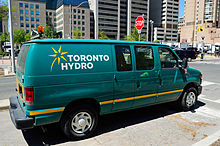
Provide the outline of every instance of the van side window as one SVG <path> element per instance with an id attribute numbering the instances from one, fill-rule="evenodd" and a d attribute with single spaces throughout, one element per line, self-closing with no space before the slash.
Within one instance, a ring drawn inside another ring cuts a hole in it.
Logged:
<path id="1" fill-rule="evenodd" d="M 136 66 L 136 70 L 152 70 L 154 67 L 154 58 L 153 51 L 152 47 L 144 46 L 137 46 L 133 47 L 135 48 Z"/>
<path id="2" fill-rule="evenodd" d="M 159 48 L 158 49 L 159 53 L 161 62 L 161 68 L 173 68 L 177 67 L 177 61 L 176 56 L 172 53 L 170 49 L 161 47 Z"/>
<path id="3" fill-rule="evenodd" d="M 132 65 L 131 54 L 130 47 L 128 46 L 116 46 L 115 49 L 116 54 L 117 66 L 117 70 L 120 71 L 131 71 L 132 69 Z"/>

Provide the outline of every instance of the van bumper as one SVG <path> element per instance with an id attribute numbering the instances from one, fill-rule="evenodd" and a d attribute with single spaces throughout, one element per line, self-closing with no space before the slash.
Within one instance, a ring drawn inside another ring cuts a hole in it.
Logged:
<path id="1" fill-rule="evenodd" d="M 9 98 L 10 102 L 9 111 L 11 119 L 13 123 L 17 129 L 29 129 L 34 127 L 34 118 L 32 117 L 28 117 L 24 111 L 23 110 L 20 104 L 18 97 L 14 96 Z"/>
<path id="2" fill-rule="evenodd" d="M 202 91 L 202 86 L 200 86 L 202 85 L 198 86 L 198 95 L 200 95 Z"/>

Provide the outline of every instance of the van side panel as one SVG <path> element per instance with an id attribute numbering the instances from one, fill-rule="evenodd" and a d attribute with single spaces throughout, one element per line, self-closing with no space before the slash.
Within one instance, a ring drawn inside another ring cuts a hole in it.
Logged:
<path id="1" fill-rule="evenodd" d="M 25 78 L 25 82 L 26 86 L 34 87 L 34 91 L 35 95 L 34 100 L 34 105 L 27 105 L 27 110 L 37 110 L 53 108 L 60 107 L 65 107 L 71 102 L 76 100 L 80 100 L 88 98 L 96 99 L 98 103 L 105 101 L 113 100 L 113 73 L 112 54 L 111 45 L 105 44 L 34 44 L 34 50 L 33 48 L 29 57 L 30 61 L 26 65 L 27 70 L 27 75 Z M 103 105 L 100 112 L 110 112 L 112 109 L 112 105 Z"/>

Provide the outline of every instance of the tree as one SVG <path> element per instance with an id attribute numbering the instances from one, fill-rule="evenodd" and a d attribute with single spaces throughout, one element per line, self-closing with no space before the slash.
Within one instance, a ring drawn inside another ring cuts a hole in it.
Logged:
<path id="1" fill-rule="evenodd" d="M 44 36 L 46 38 L 53 38 L 53 31 L 51 27 L 47 25 L 46 25 L 43 30 Z"/>
<path id="2" fill-rule="evenodd" d="M 26 34 L 25 37 L 25 42 L 32 40 L 31 39 L 31 33 L 30 32 Z"/>
<path id="3" fill-rule="evenodd" d="M 7 18 L 9 9 L 8 11 L 8 4 L 6 2 L 2 1 L 0 1 L 0 20 L 8 19 Z"/>
<path id="4" fill-rule="evenodd" d="M 155 40 L 154 43 L 160 43 L 160 40 Z"/>
<path id="5" fill-rule="evenodd" d="M 104 31 L 101 31 L 99 34 L 99 39 L 104 40 L 110 40 L 110 39 L 106 34 L 105 36 Z"/>
<path id="6" fill-rule="evenodd" d="M 8 32 L 3 32 L 0 37 L 0 40 L 3 42 L 10 41 L 10 37 Z"/>
<path id="7" fill-rule="evenodd" d="M 21 43 L 24 42 L 25 42 L 25 36 L 26 34 L 24 30 L 22 29 L 15 29 L 13 34 L 14 40 L 14 41 L 18 46 L 19 44 L 19 48 L 20 50 Z"/>
<path id="8" fill-rule="evenodd" d="M 74 29 L 73 34 L 73 38 L 76 39 L 83 39 L 82 32 L 81 33 L 80 29 Z"/>
<path id="9" fill-rule="evenodd" d="M 124 36 L 124 40 L 133 41 L 139 41 L 139 35 L 138 30 L 134 27 L 132 30 L 132 35 L 130 36 Z M 144 34 L 142 34 L 140 40 L 142 41 L 146 41 L 146 35 Z"/>

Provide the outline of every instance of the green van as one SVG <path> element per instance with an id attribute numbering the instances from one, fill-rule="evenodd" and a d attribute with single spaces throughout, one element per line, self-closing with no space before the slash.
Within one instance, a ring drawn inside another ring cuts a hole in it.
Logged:
<path id="1" fill-rule="evenodd" d="M 171 48 L 165 45 L 153 43 L 141 42 L 119 41 L 91 40 L 53 39 L 46 39 L 44 40 L 34 40 L 23 44 L 17 62 L 16 78 L 17 80 L 17 96 L 10 97 L 10 105 L 9 110 L 12 121 L 17 129 L 27 129 L 52 123 L 59 122 L 64 133 L 71 139 L 81 139 L 87 137 L 93 133 L 97 125 L 99 116 L 106 114 L 138 108 L 168 102 L 175 101 L 181 109 L 186 110 L 192 109 L 196 103 L 198 95 L 201 94 L 201 89 L 202 75 L 200 71 L 188 67 L 186 60 L 181 60 Z"/>

